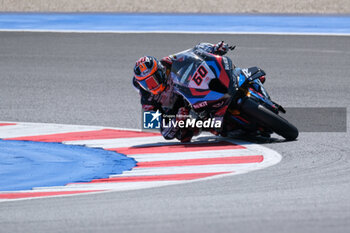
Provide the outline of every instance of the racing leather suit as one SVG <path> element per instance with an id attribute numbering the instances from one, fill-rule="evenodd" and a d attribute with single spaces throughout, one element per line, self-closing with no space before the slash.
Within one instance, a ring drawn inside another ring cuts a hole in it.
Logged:
<path id="1" fill-rule="evenodd" d="M 133 84 L 140 94 L 141 100 L 142 109 L 145 111 L 155 111 L 160 110 L 163 114 L 170 115 L 181 115 L 188 114 L 188 109 L 184 109 L 185 103 L 183 97 L 173 92 L 173 85 L 172 81 L 169 77 L 168 79 L 173 61 L 173 56 L 171 55 L 161 59 L 160 62 L 166 69 L 166 73 L 167 81 L 166 89 L 161 93 L 157 95 L 154 95 L 140 87 L 134 76 L 133 79 Z M 164 138 L 168 140 L 176 138 L 182 142 L 187 142 L 191 140 L 191 138 L 199 132 L 199 129 L 193 128 L 180 128 L 172 126 L 164 128 L 161 121 L 161 133 Z M 222 42 L 215 44 L 205 43 L 201 43 L 195 46 L 192 50 L 200 50 L 222 56 L 222 55 L 226 54 L 229 48 L 227 44 Z M 175 118 L 169 120 L 176 120 Z"/>

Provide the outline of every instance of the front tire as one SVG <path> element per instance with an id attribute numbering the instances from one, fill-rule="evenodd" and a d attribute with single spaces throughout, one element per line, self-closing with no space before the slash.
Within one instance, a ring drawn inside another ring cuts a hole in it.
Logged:
<path id="1" fill-rule="evenodd" d="M 283 137 L 287 140 L 295 140 L 298 136 L 299 133 L 297 128 L 286 120 L 280 116 L 269 110 L 265 107 L 261 105 L 253 100 L 249 98 L 247 98 L 241 107 L 243 112 L 254 119 L 263 126 L 268 128 Z"/>

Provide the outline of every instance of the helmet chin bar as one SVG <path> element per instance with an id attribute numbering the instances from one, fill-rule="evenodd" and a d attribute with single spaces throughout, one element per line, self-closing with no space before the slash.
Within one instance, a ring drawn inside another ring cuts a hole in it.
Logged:
<path id="1" fill-rule="evenodd" d="M 155 95 L 157 95 L 164 91 L 167 85 L 166 70 L 166 69 L 156 58 L 148 56 L 147 56 L 140 58 L 136 63 L 134 69 L 135 78 L 139 85 L 146 91 L 151 93 Z"/>
<path id="2" fill-rule="evenodd" d="M 155 95 L 158 95 L 162 93 L 165 89 L 165 85 L 164 84 L 160 84 L 159 87 L 153 90 L 150 90 L 151 93 Z"/>

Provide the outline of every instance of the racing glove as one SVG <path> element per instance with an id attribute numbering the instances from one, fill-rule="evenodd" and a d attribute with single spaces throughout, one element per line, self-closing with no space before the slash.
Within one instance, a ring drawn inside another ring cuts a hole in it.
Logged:
<path id="1" fill-rule="evenodd" d="M 166 56 L 168 57 L 163 57 L 160 61 L 163 66 L 168 70 L 170 70 L 173 62 L 171 58 L 169 57 L 171 56 Z"/>
<path id="2" fill-rule="evenodd" d="M 223 42 L 225 41 L 221 41 L 214 45 L 214 54 L 220 55 L 220 56 L 224 55 L 229 51 L 227 50 L 232 50 L 236 47 L 234 46 L 230 46 L 226 43 Z"/>

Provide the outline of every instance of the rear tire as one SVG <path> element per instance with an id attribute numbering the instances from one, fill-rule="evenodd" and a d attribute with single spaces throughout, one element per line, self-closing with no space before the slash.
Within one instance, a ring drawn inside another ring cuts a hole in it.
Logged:
<path id="1" fill-rule="evenodd" d="M 297 128 L 286 120 L 280 116 L 269 110 L 265 107 L 261 105 L 248 97 L 242 105 L 242 111 L 249 116 L 254 118 L 259 123 L 263 126 L 268 128 L 283 137 L 287 140 L 295 140 L 298 136 L 299 133 Z"/>

